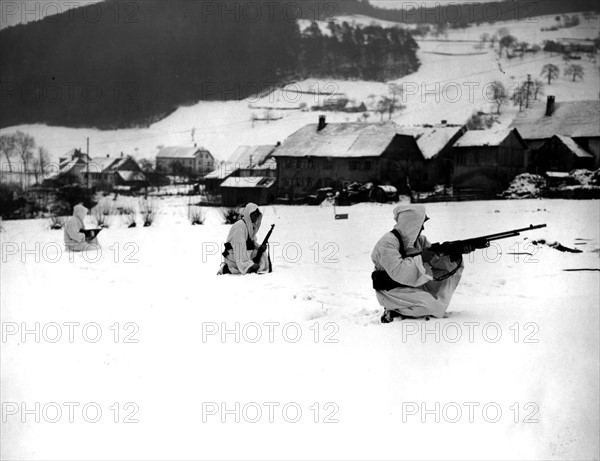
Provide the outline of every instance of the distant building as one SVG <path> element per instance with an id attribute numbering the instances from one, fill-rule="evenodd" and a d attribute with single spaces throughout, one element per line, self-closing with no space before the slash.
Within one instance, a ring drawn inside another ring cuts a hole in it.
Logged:
<path id="1" fill-rule="evenodd" d="M 558 46 L 560 51 L 566 53 L 575 52 L 592 53 L 596 53 L 596 47 L 593 39 L 589 39 L 567 38 L 559 38 L 556 42 Z"/>
<path id="2" fill-rule="evenodd" d="M 552 138 L 556 135 L 568 137 L 584 150 L 594 156 L 593 169 L 600 167 L 600 100 L 588 100 L 561 102 L 555 102 L 554 96 L 548 96 L 546 104 L 540 103 L 536 104 L 516 117 L 511 124 L 511 128 L 517 128 L 533 152 L 532 158 L 537 162 L 543 160 L 537 151 Z"/>
<path id="3" fill-rule="evenodd" d="M 206 148 L 194 146 L 192 147 L 185 147 L 177 146 L 160 148 L 156 160 L 156 167 L 157 171 L 178 175 L 187 172 L 196 175 L 203 175 L 214 170 L 215 164 L 215 160 L 212 154 Z"/>
<path id="4" fill-rule="evenodd" d="M 277 146 L 273 145 L 260 145 L 250 146 L 244 145 L 237 148 L 230 156 L 227 161 L 219 162 L 213 171 L 204 176 L 201 181 L 205 186 L 206 193 L 215 193 L 219 192 L 219 187 L 227 178 L 232 177 L 250 176 L 257 177 L 276 177 L 276 161 L 271 157 Z"/>
<path id="5" fill-rule="evenodd" d="M 75 181 L 83 184 L 89 158 L 88 155 L 84 153 L 79 149 L 72 149 L 59 158 L 58 174 L 52 178 L 60 184 L 68 184 Z"/>
<path id="6" fill-rule="evenodd" d="M 482 191 L 498 192 L 505 189 L 509 182 L 516 176 L 526 171 L 528 146 L 519 133 L 518 129 L 501 129 L 499 130 L 475 130 L 466 132 L 454 143 L 454 168 L 452 178 L 455 189 L 472 189 Z"/>
<path id="7" fill-rule="evenodd" d="M 439 125 L 427 125 L 407 127 L 398 127 L 398 133 L 410 135 L 414 137 L 425 161 L 421 181 L 423 187 L 431 188 L 436 185 L 450 185 L 452 178 L 452 174 L 454 163 L 454 155 L 453 145 L 467 130 L 466 126 L 462 125 L 448 125 L 444 119 Z"/>
<path id="8" fill-rule="evenodd" d="M 120 155 L 122 157 L 96 157 L 91 159 L 89 165 L 84 175 L 86 181 L 89 175 L 90 186 L 96 187 L 102 189 L 114 189 L 114 187 L 136 189 L 142 187 L 148 184 L 147 179 L 140 167 L 133 157 Z"/>
<path id="9" fill-rule="evenodd" d="M 240 206 L 250 202 L 256 203 L 258 205 L 263 205 L 273 203 L 275 199 L 275 193 L 276 177 L 263 177 L 259 176 L 245 177 L 230 176 L 220 184 L 219 189 L 221 193 L 221 203 L 226 206 Z"/>
<path id="10" fill-rule="evenodd" d="M 532 153 L 534 168 L 531 170 L 539 174 L 545 174 L 548 172 L 563 172 L 567 173 L 574 169 L 586 169 L 593 170 L 595 159 L 594 155 L 588 152 L 576 143 L 572 138 L 565 136 L 555 135 Z"/>
<path id="11" fill-rule="evenodd" d="M 279 192 L 287 195 L 290 199 L 306 195 L 319 188 L 326 187 L 342 188 L 345 184 L 355 182 L 363 183 L 371 181 L 395 186 L 402 192 L 406 191 L 408 177 L 411 187 L 416 189 L 420 187 L 423 164 L 423 157 L 413 136 L 396 133 L 397 127 L 393 124 L 335 123 L 327 124 L 324 116 L 320 116 L 318 124 L 309 124 L 288 137 L 273 155 L 277 161 L 277 173 Z"/>

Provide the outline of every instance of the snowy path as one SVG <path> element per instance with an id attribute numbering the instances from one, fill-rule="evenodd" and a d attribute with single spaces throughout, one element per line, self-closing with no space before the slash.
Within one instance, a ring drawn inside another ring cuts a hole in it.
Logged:
<path id="1" fill-rule="evenodd" d="M 219 256 L 212 254 L 228 231 L 211 208 L 206 226 L 190 226 L 185 220 L 185 201 L 165 200 L 157 227 L 128 229 L 117 224 L 100 234 L 104 250 L 98 262 L 91 263 L 78 254 L 71 263 L 65 254 L 52 264 L 62 233 L 46 229 L 43 221 L 3 222 L 1 285 L 3 334 L 2 355 L 2 457 L 10 459 L 189 459 L 274 458 L 415 459 L 518 459 L 588 459 L 598 457 L 599 271 L 566 271 L 564 269 L 599 268 L 598 202 L 546 200 L 429 204 L 427 234 L 432 241 L 466 237 L 540 223 L 549 225 L 529 238 L 545 238 L 583 249 L 581 254 L 566 254 L 541 246 L 530 263 L 505 253 L 522 251 L 526 242 L 521 237 L 500 242 L 502 256 L 476 254 L 466 269 L 445 320 L 395 322 L 387 326 L 369 322 L 365 312 L 376 312 L 377 304 L 370 286 L 370 250 L 381 234 L 392 228 L 391 205 L 362 204 L 349 208 L 350 220 L 334 221 L 331 207 L 264 207 L 263 227 L 275 222 L 273 274 L 243 277 L 215 277 Z M 95 404 L 84 416 L 82 406 L 93 401 L 103 410 L 99 422 L 93 423 Z M 239 424 L 233 411 L 222 424 L 221 401 L 232 411 L 239 401 Z M 32 329 L 40 322 L 39 343 L 32 332 L 21 340 L 22 326 Z M 20 248 L 32 249 L 40 242 L 40 262 Z M 26 403 L 29 416 L 5 402 Z M 77 402 L 71 424 L 65 402 Z M 222 338 L 223 326 L 234 331 L 238 322 L 239 343 L 233 332 Z M 35 402 L 40 402 L 40 423 L 35 422 Z M 62 409 L 62 417 L 51 423 L 57 416 L 53 401 Z M 297 423 L 291 422 L 298 407 L 303 411 Z M 74 322 L 72 344 L 66 322 Z M 139 423 L 123 423 L 128 415 Z M 103 336 L 93 343 L 99 329 Z"/>

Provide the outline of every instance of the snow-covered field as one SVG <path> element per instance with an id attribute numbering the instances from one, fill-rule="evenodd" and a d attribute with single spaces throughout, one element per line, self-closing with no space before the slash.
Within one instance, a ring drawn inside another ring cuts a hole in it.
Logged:
<path id="1" fill-rule="evenodd" d="M 478 251 L 467 266 L 445 320 L 377 323 L 378 306 L 370 283 L 370 253 L 376 240 L 393 226 L 392 205 L 362 204 L 337 211 L 349 213 L 349 220 L 334 220 L 332 207 L 265 207 L 260 239 L 274 222 L 273 274 L 243 276 L 216 276 L 220 247 L 229 227 L 220 223 L 218 209 L 208 209 L 205 226 L 191 226 L 187 221 L 187 198 L 162 198 L 159 218 L 153 227 L 128 229 L 117 221 L 100 234 L 102 253 L 77 254 L 71 261 L 62 251 L 62 232 L 49 230 L 44 220 L 3 222 L 0 299 L 2 307 L 2 459 L 490 459 L 599 459 L 599 396 L 599 201 L 532 200 L 429 204 L 426 234 L 433 241 L 463 238 L 546 222 L 549 227 L 502 242 L 485 255 Z M 584 252 L 576 254 L 528 245 L 524 237 L 557 241 Z M 232 330 L 222 341 L 223 328 Z M 21 337 L 24 327 L 34 332 Z"/>

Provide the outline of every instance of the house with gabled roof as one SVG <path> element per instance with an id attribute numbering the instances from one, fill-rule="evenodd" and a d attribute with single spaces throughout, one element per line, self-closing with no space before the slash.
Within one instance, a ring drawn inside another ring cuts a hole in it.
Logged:
<path id="1" fill-rule="evenodd" d="M 184 172 L 188 172 L 194 175 L 203 175 L 214 170 L 215 166 L 215 160 L 213 156 L 206 148 L 197 146 L 195 143 L 194 146 L 181 146 L 161 147 L 156 158 L 156 170 L 170 174 L 180 174 Z"/>
<path id="2" fill-rule="evenodd" d="M 452 175 L 452 182 L 455 189 L 471 189 L 481 191 L 498 192 L 505 189 L 511 180 L 519 174 L 526 172 L 528 160 L 528 146 L 517 129 L 502 128 L 493 130 L 478 130 L 466 131 L 454 144 L 454 167 Z"/>
<path id="3" fill-rule="evenodd" d="M 398 127 L 398 133 L 410 135 L 414 137 L 424 159 L 424 166 L 421 181 L 423 186 L 431 188 L 436 185 L 450 185 L 452 179 L 452 175 L 454 160 L 454 155 L 453 145 L 467 130 L 466 125 L 451 125 L 443 121 L 438 125 L 402 126 Z"/>
<path id="4" fill-rule="evenodd" d="M 549 172 L 562 172 L 567 173 L 575 169 L 587 169 L 591 170 L 595 169 L 595 159 L 594 155 L 584 149 L 574 141 L 574 139 L 567 136 L 555 135 L 544 143 L 541 147 L 535 150 L 532 154 L 532 162 L 535 167 L 531 170 L 538 174 L 546 174 Z"/>
<path id="5" fill-rule="evenodd" d="M 600 100 L 588 100 L 556 102 L 554 96 L 548 96 L 545 105 L 541 103 L 535 104 L 527 110 L 517 115 L 511 124 L 511 128 L 517 128 L 533 152 L 532 156 L 536 162 L 535 168 L 540 169 L 543 158 L 538 150 L 556 135 L 571 138 L 580 148 L 594 156 L 593 169 L 600 167 Z M 557 145 L 556 140 L 546 146 Z M 564 159 L 560 161 L 567 164 L 570 159 Z M 567 156 L 572 155 L 563 149 Z"/>
<path id="6" fill-rule="evenodd" d="M 356 182 L 374 182 L 393 185 L 403 192 L 407 190 L 407 177 L 411 187 L 419 189 L 423 164 L 423 157 L 413 136 L 398 133 L 396 125 L 389 123 L 368 124 L 364 123 L 326 123 L 325 116 L 319 116 L 319 124 L 309 124 L 289 136 L 273 154 L 277 162 L 277 173 L 279 192 L 285 194 L 289 199 L 304 196 L 321 187 L 332 187 L 340 189 L 346 184 Z"/>
<path id="7" fill-rule="evenodd" d="M 84 178 L 89 179 L 90 186 L 97 187 L 103 189 L 111 189 L 118 187 L 122 189 L 127 188 L 134 189 L 142 187 L 148 184 L 147 179 L 136 160 L 130 155 L 125 156 L 122 152 L 120 157 L 97 157 L 91 158 L 84 173 Z"/>

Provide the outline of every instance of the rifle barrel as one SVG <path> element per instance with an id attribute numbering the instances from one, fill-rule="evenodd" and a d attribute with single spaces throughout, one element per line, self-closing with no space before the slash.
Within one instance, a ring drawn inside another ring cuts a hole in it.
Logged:
<path id="1" fill-rule="evenodd" d="M 538 225 L 530 225 L 529 227 L 512 230 L 501 232 L 480 237 L 478 238 L 484 238 L 488 240 L 493 240 L 505 238 L 518 235 L 522 232 L 543 228 L 548 226 L 545 224 Z"/>

